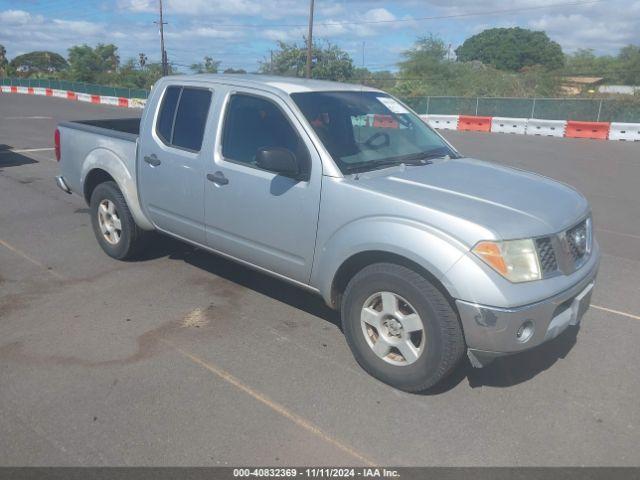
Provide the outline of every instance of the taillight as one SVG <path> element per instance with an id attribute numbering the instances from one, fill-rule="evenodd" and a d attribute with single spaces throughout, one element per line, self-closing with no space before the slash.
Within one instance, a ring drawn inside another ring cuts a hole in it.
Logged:
<path id="1" fill-rule="evenodd" d="M 60 161 L 61 156 L 60 141 L 60 133 L 59 129 L 56 128 L 54 135 L 54 139 L 55 155 L 57 161 Z"/>

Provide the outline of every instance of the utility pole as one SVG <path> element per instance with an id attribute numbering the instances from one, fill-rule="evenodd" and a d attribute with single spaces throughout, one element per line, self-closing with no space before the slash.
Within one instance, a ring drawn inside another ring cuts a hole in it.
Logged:
<path id="1" fill-rule="evenodd" d="M 311 73 L 312 51 L 313 41 L 312 37 L 313 33 L 313 27 L 314 5 L 314 0 L 310 0 L 309 22 L 307 44 L 308 42 L 307 48 L 306 71 L 306 77 L 311 79 Z"/>
<path id="2" fill-rule="evenodd" d="M 166 51 L 164 45 L 164 41 L 163 26 L 167 23 L 163 21 L 163 13 L 162 0 L 159 0 L 159 22 L 153 22 L 159 25 L 160 38 L 161 46 L 161 53 L 162 75 L 167 76 L 169 72 L 168 67 L 168 63 Z"/>
<path id="3" fill-rule="evenodd" d="M 362 83 L 363 85 L 366 84 L 366 80 L 365 63 L 365 41 L 363 41 L 362 44 L 362 76 L 363 74 Z"/>

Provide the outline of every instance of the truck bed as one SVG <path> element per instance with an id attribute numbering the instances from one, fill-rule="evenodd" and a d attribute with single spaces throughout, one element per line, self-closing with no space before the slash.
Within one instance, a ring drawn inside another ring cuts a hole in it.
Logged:
<path id="1" fill-rule="evenodd" d="M 118 138 L 135 142 L 139 134 L 141 118 L 137 117 L 131 118 L 110 119 L 90 120 L 83 120 L 66 122 L 62 122 L 60 126 L 77 130 Z"/>
<path id="2" fill-rule="evenodd" d="M 67 184 L 71 190 L 82 195 L 84 191 L 83 186 L 84 176 L 91 170 L 95 168 L 101 168 L 122 181 L 121 188 L 125 190 L 132 185 L 135 190 L 137 142 L 140 128 L 140 118 L 128 118 L 63 122 L 58 125 L 60 136 L 61 151 L 60 170 Z"/>

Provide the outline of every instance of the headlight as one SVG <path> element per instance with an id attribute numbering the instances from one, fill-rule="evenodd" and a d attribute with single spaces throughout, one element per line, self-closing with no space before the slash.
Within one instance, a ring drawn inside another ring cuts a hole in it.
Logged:
<path id="1" fill-rule="evenodd" d="M 498 241 L 481 241 L 471 250 L 475 254 L 496 271 L 512 282 L 516 283 L 542 279 L 541 270 L 534 241 L 530 239 L 524 240 Z"/>

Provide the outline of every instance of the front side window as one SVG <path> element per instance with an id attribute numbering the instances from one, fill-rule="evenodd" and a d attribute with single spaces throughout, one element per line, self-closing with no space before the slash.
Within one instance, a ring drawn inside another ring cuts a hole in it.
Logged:
<path id="1" fill-rule="evenodd" d="M 157 133 L 165 143 L 171 146 L 198 152 L 201 148 L 207 116 L 211 101 L 212 92 L 208 89 L 172 86 L 166 90 L 158 117 L 156 128 Z"/>
<path id="2" fill-rule="evenodd" d="M 424 164 L 431 158 L 458 155 L 445 142 L 418 117 L 389 95 L 379 92 L 338 91 L 340 92 L 316 92 L 294 93 L 291 96 L 343 173 L 350 173 L 369 170 L 402 163 L 409 164 Z"/>
<path id="3" fill-rule="evenodd" d="M 283 113 L 273 102 L 256 96 L 240 94 L 234 94 L 229 101 L 226 112 L 222 143 L 222 155 L 229 160 L 249 165 L 256 167 L 256 155 L 259 149 L 277 147 L 287 149 L 293 153 L 301 166 L 308 164 L 308 152 L 304 143 Z"/>

